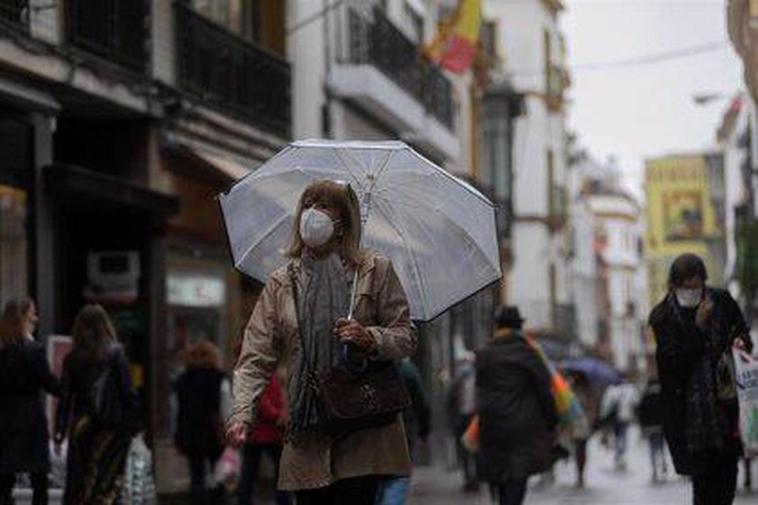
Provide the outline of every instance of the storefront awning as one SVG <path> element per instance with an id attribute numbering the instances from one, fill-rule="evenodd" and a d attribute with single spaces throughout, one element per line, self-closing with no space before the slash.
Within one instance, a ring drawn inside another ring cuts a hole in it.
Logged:
<path id="1" fill-rule="evenodd" d="M 83 197 L 82 201 L 99 202 L 109 206 L 121 206 L 136 211 L 161 216 L 167 216 L 177 213 L 179 209 L 179 201 L 175 197 L 137 186 L 127 181 L 117 177 L 74 165 L 55 164 L 45 168 L 45 175 L 53 192 L 74 197 Z"/>
<path id="2" fill-rule="evenodd" d="M 201 175 L 196 170 L 202 170 L 205 176 L 223 185 L 235 182 L 250 173 L 251 169 L 260 162 L 231 154 L 199 140 L 183 135 L 168 131 L 164 131 L 162 135 L 162 141 L 164 152 L 170 159 L 174 158 L 174 162 L 168 164 L 168 169 L 191 176 Z M 177 159 L 177 155 L 182 158 Z"/>
<path id="3" fill-rule="evenodd" d="M 192 149 L 192 154 L 204 161 L 215 168 L 220 172 L 235 181 L 240 179 L 249 173 L 251 171 L 240 163 L 228 157 L 218 155 L 202 150 L 196 149 Z"/>

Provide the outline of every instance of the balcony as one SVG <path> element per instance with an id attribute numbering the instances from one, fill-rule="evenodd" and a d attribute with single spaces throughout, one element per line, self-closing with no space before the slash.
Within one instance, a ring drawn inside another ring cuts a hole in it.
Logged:
<path id="1" fill-rule="evenodd" d="M 416 44 L 405 36 L 379 9 L 374 9 L 371 17 L 347 8 L 346 15 L 348 36 L 342 49 L 342 56 L 331 76 L 329 84 L 337 95 L 354 101 L 404 134 L 411 134 L 413 142 L 436 150 L 446 158 L 458 158 L 459 142 L 455 134 L 455 108 L 452 83 L 435 65 L 423 57 Z"/>
<path id="2" fill-rule="evenodd" d="M 0 0 L 0 29 L 8 29 L 22 31 L 27 31 L 29 27 L 29 0 Z"/>
<path id="3" fill-rule="evenodd" d="M 148 12 L 147 2 L 130 0 L 66 0 L 65 5 L 65 21 L 67 41 L 70 45 L 125 68 L 141 73 L 145 71 L 147 63 L 146 45 L 148 40 L 148 34 L 146 23 Z"/>
<path id="4" fill-rule="evenodd" d="M 178 69 L 179 84 L 182 90 L 209 105 L 256 124 L 282 136 L 288 136 L 291 122 L 290 117 L 291 100 L 290 95 L 290 65 L 283 59 L 239 37 L 197 13 L 183 2 L 176 2 Z"/>

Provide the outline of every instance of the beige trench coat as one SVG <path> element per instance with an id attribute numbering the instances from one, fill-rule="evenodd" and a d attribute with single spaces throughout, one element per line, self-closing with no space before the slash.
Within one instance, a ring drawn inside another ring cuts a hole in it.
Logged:
<path id="1" fill-rule="evenodd" d="M 279 488 L 285 490 L 298 490 L 325 487 L 340 479 L 370 475 L 410 475 L 410 461 L 401 416 L 392 425 L 355 432 L 338 441 L 327 438 L 316 438 L 298 447 L 285 443 L 280 464 Z M 233 401 L 232 419 L 253 423 L 259 400 L 279 362 L 288 366 L 294 350 L 301 348 L 291 280 L 286 265 L 272 274 L 261 295 L 246 328 L 241 352 L 233 376 Z M 389 260 L 375 253 L 368 253 L 359 266 L 355 319 L 366 327 L 378 344 L 379 359 L 398 359 L 411 355 L 416 349 L 416 336 L 411 327 L 408 304 L 405 293 Z M 300 267 L 300 260 L 291 260 L 296 272 Z M 287 366 L 288 374 L 287 383 L 292 380 L 292 367 Z"/>

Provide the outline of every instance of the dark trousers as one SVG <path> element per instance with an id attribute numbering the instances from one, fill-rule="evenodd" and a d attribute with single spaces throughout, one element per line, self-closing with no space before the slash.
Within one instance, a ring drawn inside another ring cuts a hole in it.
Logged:
<path id="1" fill-rule="evenodd" d="M 476 456 L 464 448 L 461 442 L 461 438 L 467 429 L 473 417 L 473 414 L 459 416 L 458 425 L 455 434 L 456 440 L 455 440 L 458 459 L 463 471 L 464 484 L 467 489 L 474 489 L 478 487 L 477 471 L 476 464 Z"/>
<path id="2" fill-rule="evenodd" d="M 278 480 L 279 464 L 282 450 L 282 446 L 277 444 L 246 444 L 243 449 L 241 474 L 237 494 L 239 505 L 250 505 L 252 501 L 254 482 L 259 470 L 261 460 L 264 455 L 270 460 L 275 470 L 274 486 Z M 276 501 L 277 505 L 290 505 L 289 493 L 282 491 L 276 491 Z"/>
<path id="3" fill-rule="evenodd" d="M 191 483 L 190 496 L 190 501 L 192 505 L 204 505 L 216 502 L 208 498 L 205 486 L 206 478 L 206 473 L 210 468 L 211 472 L 217 460 L 203 453 L 188 453 L 187 457 L 189 465 Z"/>
<path id="4" fill-rule="evenodd" d="M 48 477 L 46 472 L 41 472 L 37 473 L 30 473 L 31 482 L 33 491 L 33 496 L 32 505 L 47 505 L 48 501 Z M 12 504 L 12 492 L 16 481 L 15 474 L 0 475 L 0 505 L 8 505 Z"/>
<path id="5" fill-rule="evenodd" d="M 726 451 L 710 451 L 707 455 L 709 464 L 705 473 L 693 476 L 693 505 L 732 505 L 735 496 L 738 468 L 738 456 L 736 452 L 728 450 Z"/>
<path id="6" fill-rule="evenodd" d="M 526 494 L 527 484 L 527 479 L 516 479 L 500 483 L 496 485 L 499 502 L 499 505 L 521 505 L 523 502 Z"/>
<path id="7" fill-rule="evenodd" d="M 328 487 L 313 490 L 299 491 L 295 493 L 297 505 L 371 505 L 375 502 L 378 485 L 378 478 L 375 476 L 360 477 L 340 480 Z"/>

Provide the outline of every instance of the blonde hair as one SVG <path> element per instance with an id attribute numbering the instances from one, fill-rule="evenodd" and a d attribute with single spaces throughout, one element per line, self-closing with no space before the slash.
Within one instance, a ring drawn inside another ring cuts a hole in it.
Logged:
<path id="1" fill-rule="evenodd" d="M 34 306 L 34 301 L 29 298 L 13 299 L 6 303 L 0 321 L 0 348 L 18 344 L 24 342 L 25 336 L 22 328 L 23 320 L 26 315 Z"/>
<path id="2" fill-rule="evenodd" d="M 95 361 L 103 358 L 110 344 L 117 341 L 116 331 L 105 309 L 100 304 L 88 304 L 83 307 L 76 316 L 72 329 L 73 345 L 72 350 L 78 353 L 86 359 Z"/>
<path id="3" fill-rule="evenodd" d="M 346 261 L 353 267 L 357 267 L 363 258 L 364 254 L 360 247 L 362 228 L 360 212 L 360 205 L 356 194 L 349 184 L 344 184 L 328 180 L 319 180 L 310 184 L 303 192 L 300 198 L 296 209 L 290 242 L 285 252 L 286 257 L 299 258 L 303 251 L 305 245 L 300 234 L 300 222 L 306 201 L 315 201 L 334 207 L 339 211 L 341 223 L 340 252 L 342 259 Z"/>
<path id="4" fill-rule="evenodd" d="M 222 364 L 221 352 L 218 347 L 212 342 L 206 339 L 203 339 L 190 344 L 184 352 L 184 362 L 187 368 L 201 368 L 222 369 Z"/>

